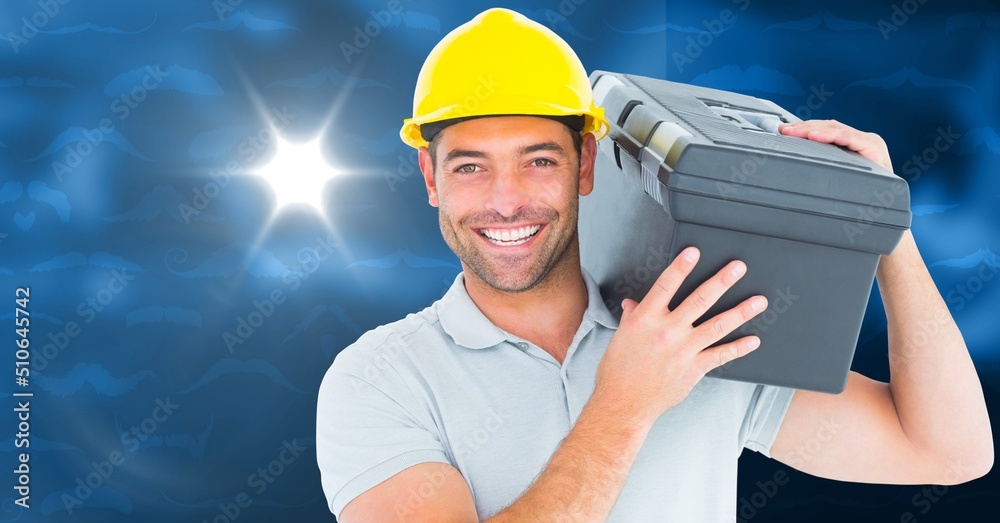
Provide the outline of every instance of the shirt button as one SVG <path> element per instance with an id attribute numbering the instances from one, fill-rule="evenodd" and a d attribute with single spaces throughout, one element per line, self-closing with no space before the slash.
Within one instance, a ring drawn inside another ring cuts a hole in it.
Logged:
<path id="1" fill-rule="evenodd" d="M 519 342 L 515 345 L 521 350 L 527 350 L 528 346 L 528 344 L 524 342 Z"/>

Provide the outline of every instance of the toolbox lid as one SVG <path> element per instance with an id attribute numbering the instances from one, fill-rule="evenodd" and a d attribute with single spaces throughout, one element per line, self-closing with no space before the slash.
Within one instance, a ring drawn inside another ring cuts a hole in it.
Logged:
<path id="1" fill-rule="evenodd" d="M 591 75 L 596 101 L 604 106 L 612 126 L 610 137 L 619 166 L 627 173 L 626 162 L 633 161 L 640 167 L 640 185 L 662 205 L 666 202 L 665 190 L 756 205 L 886 227 L 904 229 L 910 226 L 909 193 L 906 181 L 856 153 L 837 146 L 778 134 L 777 125 L 801 120 L 772 102 L 744 95 L 650 78 L 597 71 Z"/>

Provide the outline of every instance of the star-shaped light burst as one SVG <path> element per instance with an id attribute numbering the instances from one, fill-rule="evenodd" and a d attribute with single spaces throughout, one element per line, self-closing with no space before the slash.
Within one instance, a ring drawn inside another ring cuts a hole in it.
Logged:
<path id="1" fill-rule="evenodd" d="M 324 186 L 327 181 L 339 173 L 326 162 L 322 154 L 322 144 L 319 138 L 306 143 L 291 143 L 279 137 L 276 140 L 276 152 L 271 162 L 258 169 L 254 173 L 264 178 L 270 185 L 276 196 L 276 212 L 286 205 L 297 204 L 306 204 L 323 213 L 322 196 Z"/>

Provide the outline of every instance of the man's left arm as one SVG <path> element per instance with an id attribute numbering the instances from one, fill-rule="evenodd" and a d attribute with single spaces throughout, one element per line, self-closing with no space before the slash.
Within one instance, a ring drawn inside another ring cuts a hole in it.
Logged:
<path id="1" fill-rule="evenodd" d="M 810 474 L 844 481 L 903 484 L 955 484 L 981 477 L 991 470 L 994 457 L 992 433 L 981 385 L 964 340 L 922 260 L 910 231 L 906 231 L 893 253 L 881 258 L 876 275 L 887 318 L 890 383 L 884 384 L 851 371 L 845 391 L 838 395 L 796 391 L 770 451 L 772 457 Z M 877 134 L 864 133 L 834 121 L 807 121 L 780 127 L 782 134 L 843 145 L 892 170 L 886 145 Z"/>

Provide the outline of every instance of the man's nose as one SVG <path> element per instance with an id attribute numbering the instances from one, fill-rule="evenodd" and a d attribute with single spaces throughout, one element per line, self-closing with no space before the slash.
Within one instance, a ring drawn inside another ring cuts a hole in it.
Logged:
<path id="1" fill-rule="evenodd" d="M 529 205 L 531 193 L 525 179 L 513 168 L 502 168 L 491 179 L 488 199 L 486 203 L 487 207 L 506 217 L 515 215 L 520 209 Z"/>

